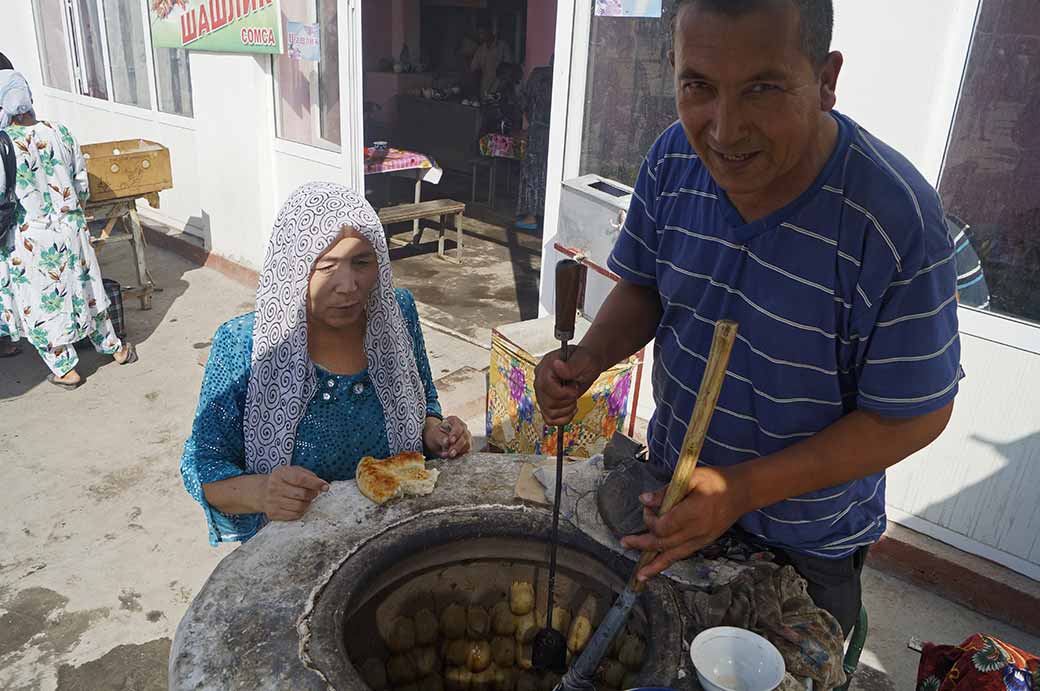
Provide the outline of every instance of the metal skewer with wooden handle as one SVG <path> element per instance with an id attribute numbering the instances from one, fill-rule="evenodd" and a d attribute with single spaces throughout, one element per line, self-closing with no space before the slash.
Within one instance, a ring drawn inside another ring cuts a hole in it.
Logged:
<path id="1" fill-rule="evenodd" d="M 720 320 L 716 325 L 710 352 L 693 411 L 686 433 L 679 458 L 658 514 L 662 517 L 689 494 L 690 484 L 724 380 L 729 357 L 737 335 L 738 325 L 734 321 Z M 638 573 L 655 559 L 658 553 L 646 550 L 642 555 L 625 589 L 618 597 L 591 638 L 586 648 L 564 676 L 556 691 L 595 691 L 593 680 L 597 669 L 606 651 L 627 621 L 639 594 L 645 587 L 645 582 L 638 579 Z"/>
<path id="2" fill-rule="evenodd" d="M 550 550 L 545 626 L 537 632 L 532 643 L 532 664 L 537 669 L 562 673 L 566 668 L 566 639 L 563 633 L 552 628 L 557 562 L 559 517 L 561 502 L 564 455 L 565 446 L 564 439 L 565 426 L 561 425 L 557 427 L 557 456 Z M 556 301 L 555 336 L 561 343 L 560 358 L 565 363 L 569 357 L 569 342 L 575 338 L 576 312 L 580 289 L 581 267 L 575 260 L 563 259 L 556 265 Z"/>

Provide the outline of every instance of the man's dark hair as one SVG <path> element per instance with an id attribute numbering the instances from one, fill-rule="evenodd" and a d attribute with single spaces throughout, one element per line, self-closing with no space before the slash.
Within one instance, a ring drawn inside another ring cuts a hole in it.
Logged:
<path id="1" fill-rule="evenodd" d="M 695 5 L 708 11 L 735 17 L 757 10 L 774 7 L 781 2 L 792 4 L 799 10 L 802 49 L 817 69 L 823 65 L 830 50 L 834 21 L 833 0 L 677 0 L 672 18 L 672 30 L 674 34 L 679 14 L 683 7 Z"/>
<path id="2" fill-rule="evenodd" d="M 14 69 L 12 64 L 8 58 L 0 52 L 0 70 L 9 70 Z"/>

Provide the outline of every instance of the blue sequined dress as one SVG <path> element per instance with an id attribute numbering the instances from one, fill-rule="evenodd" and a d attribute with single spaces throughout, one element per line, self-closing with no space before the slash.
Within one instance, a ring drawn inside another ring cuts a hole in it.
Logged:
<path id="1" fill-rule="evenodd" d="M 210 543 L 248 540 L 265 523 L 263 514 L 225 515 L 209 505 L 203 494 L 202 485 L 245 474 L 243 419 L 251 360 L 254 313 L 248 313 L 225 323 L 216 331 L 205 372 L 191 437 L 186 442 L 181 463 L 181 474 L 186 489 L 202 506 L 208 521 Z M 309 469 L 326 481 L 354 479 L 357 464 L 364 455 L 382 458 L 390 455 L 382 406 L 365 370 L 353 375 L 335 375 L 315 365 L 318 386 L 297 429 L 292 464 Z M 413 341 L 416 363 L 426 391 L 427 415 L 441 416 L 441 410 L 432 376 L 414 300 L 410 292 L 398 288 L 396 295 Z"/>

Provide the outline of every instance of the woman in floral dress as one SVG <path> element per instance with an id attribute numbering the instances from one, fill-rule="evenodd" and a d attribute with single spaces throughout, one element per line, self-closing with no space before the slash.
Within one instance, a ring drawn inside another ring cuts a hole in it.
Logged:
<path id="1" fill-rule="evenodd" d="M 89 336 L 97 352 L 112 355 L 119 364 L 128 364 L 138 360 L 134 345 L 121 343 L 107 314 L 109 304 L 81 205 L 89 195 L 85 163 L 78 145 L 66 126 L 38 121 L 32 108 L 31 92 L 22 74 L 15 73 L 0 89 L 0 125 L 15 143 L 17 162 L 15 191 L 19 204 L 15 228 L 8 233 L 0 252 L 0 335 L 14 339 L 28 338 L 52 373 L 47 380 L 65 389 L 76 388 L 83 381 L 76 370 L 78 358 L 73 344 Z"/>

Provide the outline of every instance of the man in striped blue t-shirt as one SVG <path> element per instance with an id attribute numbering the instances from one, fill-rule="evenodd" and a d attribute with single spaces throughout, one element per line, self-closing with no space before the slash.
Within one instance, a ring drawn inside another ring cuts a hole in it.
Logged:
<path id="1" fill-rule="evenodd" d="M 816 603 L 832 612 L 848 633 L 860 608 L 860 574 L 866 550 L 885 530 L 885 470 L 933 441 L 947 425 L 960 378 L 954 251 L 937 194 L 906 159 L 832 107 L 843 57 L 831 50 L 832 0 L 681 0 L 675 22 L 673 52 L 678 122 L 662 134 L 643 161 L 627 220 L 608 264 L 621 278 L 568 364 L 552 353 L 539 366 L 535 390 L 547 424 L 571 420 L 578 397 L 602 371 L 655 339 L 653 381 L 656 410 L 648 431 L 652 461 L 674 468 L 692 411 L 717 319 L 736 320 L 741 328 L 688 498 L 661 520 L 647 510 L 648 534 L 625 539 L 628 546 L 662 552 L 641 576 L 647 577 L 715 540 L 735 523 L 751 539 L 766 544 L 805 575 Z M 661 494 L 644 501 L 653 510 Z"/>

